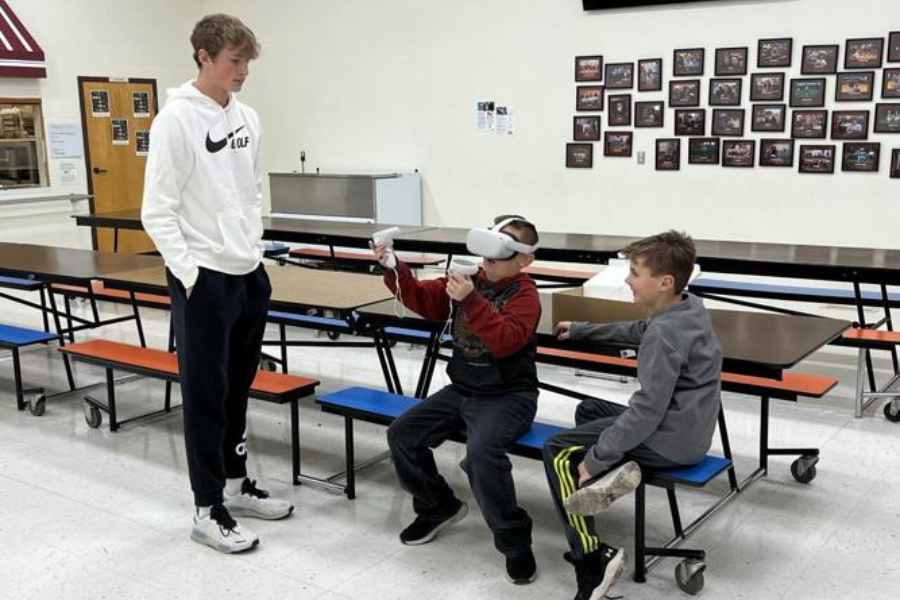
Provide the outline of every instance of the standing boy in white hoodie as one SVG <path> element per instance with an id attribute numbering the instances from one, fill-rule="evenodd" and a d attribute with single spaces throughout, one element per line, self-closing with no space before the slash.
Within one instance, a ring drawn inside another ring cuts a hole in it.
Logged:
<path id="1" fill-rule="evenodd" d="M 285 518 L 294 510 L 291 503 L 271 498 L 246 476 L 246 414 L 249 389 L 257 371 L 271 288 L 262 262 L 261 179 L 259 164 L 260 127 L 257 113 L 234 98 L 249 74 L 248 63 L 259 55 L 259 46 L 253 32 L 234 16 L 210 14 L 199 21 L 190 37 L 199 71 L 197 79 L 169 91 L 167 103 L 152 124 L 141 220 L 166 263 L 180 373 L 188 470 L 197 509 L 191 539 L 227 553 L 241 552 L 258 545 L 258 537 L 236 523 L 233 517 Z"/>

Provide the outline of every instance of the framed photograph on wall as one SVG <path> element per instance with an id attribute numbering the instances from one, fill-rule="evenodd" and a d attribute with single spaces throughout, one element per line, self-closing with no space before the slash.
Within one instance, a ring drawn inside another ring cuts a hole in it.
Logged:
<path id="1" fill-rule="evenodd" d="M 846 40 L 844 59 L 844 69 L 856 69 L 879 68 L 882 66 L 883 58 L 883 52 L 884 38 L 857 38 Z"/>
<path id="2" fill-rule="evenodd" d="M 590 56 L 575 56 L 575 82 L 600 82 L 603 78 L 603 56 L 599 55 L 594 55 Z"/>
<path id="3" fill-rule="evenodd" d="M 738 47 L 736 48 L 718 48 L 715 52 L 715 76 L 734 75 L 745 75 L 747 72 L 748 47 Z"/>
<path id="4" fill-rule="evenodd" d="M 600 116 L 575 116 L 573 124 L 573 139 L 576 141 L 600 141 Z"/>
<path id="5" fill-rule="evenodd" d="M 635 102 L 635 110 L 634 123 L 635 127 L 646 127 L 651 128 L 663 127 L 664 123 L 664 104 L 661 100 L 651 102 Z"/>
<path id="6" fill-rule="evenodd" d="M 673 53 L 673 76 L 699 76 L 704 74 L 704 68 L 705 50 L 702 48 L 695 48 L 691 49 L 676 49 Z"/>
<path id="7" fill-rule="evenodd" d="M 610 95 L 607 100 L 608 104 L 607 109 L 607 122 L 608 126 L 630 126 L 632 122 L 631 111 L 631 94 L 619 94 L 617 95 Z"/>
<path id="8" fill-rule="evenodd" d="M 894 103 L 889 104 L 876 104 L 874 131 L 876 133 L 900 133 L 900 104 Z"/>
<path id="9" fill-rule="evenodd" d="M 638 61 L 638 91 L 658 91 L 662 90 L 662 58 L 655 59 L 644 59 Z"/>
<path id="10" fill-rule="evenodd" d="M 607 89 L 630 89 L 634 87 L 634 63 L 607 63 L 605 67 L 605 85 Z"/>
<path id="11" fill-rule="evenodd" d="M 605 133 L 604 156 L 613 157 L 630 157 L 632 154 L 633 138 L 633 132 L 627 132 L 611 131 L 607 130 Z"/>
<path id="12" fill-rule="evenodd" d="M 868 138 L 869 120 L 869 111 L 833 111 L 832 118 L 831 135 L 831 139 L 840 140 L 865 140 Z"/>
<path id="13" fill-rule="evenodd" d="M 893 149 L 892 152 L 890 174 L 890 178 L 900 178 L 900 149 Z"/>
<path id="14" fill-rule="evenodd" d="M 890 32 L 888 39 L 888 45 L 887 62 L 900 62 L 900 31 Z"/>
<path id="15" fill-rule="evenodd" d="M 753 107 L 753 117 L 751 131 L 777 132 L 783 132 L 785 129 L 785 124 L 786 104 L 755 104 Z"/>
<path id="16" fill-rule="evenodd" d="M 675 110 L 675 128 L 674 126 L 675 135 L 686 136 L 705 136 L 705 109 L 682 109 L 680 110 Z"/>
<path id="17" fill-rule="evenodd" d="M 681 140 L 676 138 L 671 139 L 657 139 L 655 143 L 656 153 L 655 165 L 656 169 L 661 171 L 668 170 L 680 170 L 680 160 Z"/>
<path id="18" fill-rule="evenodd" d="M 879 170 L 880 148 L 880 143 L 868 142 L 848 142 L 843 145 L 842 171 L 855 172 L 876 172 Z"/>
<path id="19" fill-rule="evenodd" d="M 738 78 L 720 79 L 710 79 L 709 98 L 709 106 L 740 106 L 741 100 L 742 80 Z"/>
<path id="20" fill-rule="evenodd" d="M 576 86 L 576 110 L 585 112 L 590 111 L 603 111 L 604 107 L 604 86 Z"/>
<path id="21" fill-rule="evenodd" d="M 739 137 L 743 136 L 744 130 L 744 123 L 745 109 L 713 109 L 712 136 L 722 136 Z"/>
<path id="22" fill-rule="evenodd" d="M 592 168 L 593 158 L 593 144 L 585 143 L 566 143 L 566 168 Z"/>
<path id="23" fill-rule="evenodd" d="M 882 73 L 882 98 L 900 98 L 900 68 L 885 68 Z"/>
<path id="24" fill-rule="evenodd" d="M 759 166 L 784 167 L 792 167 L 793 163 L 794 143 L 792 139 L 788 140 L 780 139 L 762 139 L 760 143 L 760 151 Z"/>
<path id="25" fill-rule="evenodd" d="M 826 82 L 825 78 L 801 78 L 791 80 L 790 95 L 790 107 L 824 107 Z"/>
<path id="26" fill-rule="evenodd" d="M 824 110 L 794 110 L 792 113 L 792 118 L 791 137 L 801 139 L 823 139 L 827 137 L 827 131 L 828 125 L 827 121 L 828 115 L 828 111 Z"/>
<path id="27" fill-rule="evenodd" d="M 755 148 L 756 144 L 755 140 L 724 140 L 722 143 L 722 165 L 725 167 L 739 167 L 752 168 L 755 163 Z"/>
<path id="28" fill-rule="evenodd" d="M 689 164 L 702 164 L 715 165 L 720 163 L 720 142 L 719 138 L 689 138 Z"/>
<path id="29" fill-rule="evenodd" d="M 760 39 L 758 43 L 757 66 L 760 68 L 775 67 L 790 67 L 792 62 L 792 38 L 774 38 L 772 39 Z"/>
<path id="30" fill-rule="evenodd" d="M 836 149 L 836 145 L 800 145 L 799 162 L 799 173 L 824 174 L 829 174 L 834 172 Z"/>
<path id="31" fill-rule="evenodd" d="M 696 107 L 700 105 L 700 80 L 674 80 L 669 82 L 669 103 L 670 107 Z"/>
<path id="32" fill-rule="evenodd" d="M 852 101 L 856 102 L 867 101 L 871 101 L 873 96 L 874 80 L 874 71 L 868 71 L 864 72 L 844 72 L 838 73 L 836 82 L 835 101 Z"/>
<path id="33" fill-rule="evenodd" d="M 781 73 L 755 73 L 751 75 L 750 98 L 751 101 L 783 101 L 784 93 L 785 73 Z"/>
<path id="34" fill-rule="evenodd" d="M 833 74 L 837 72 L 839 45 L 807 45 L 802 48 L 801 74 L 805 75 L 816 74 Z"/>

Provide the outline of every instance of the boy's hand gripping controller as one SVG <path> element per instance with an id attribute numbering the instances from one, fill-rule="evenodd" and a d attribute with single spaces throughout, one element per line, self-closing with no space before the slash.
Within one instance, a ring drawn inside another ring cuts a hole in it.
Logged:
<path id="1" fill-rule="evenodd" d="M 387 249 L 385 266 L 391 269 L 395 269 L 397 265 L 397 260 L 393 250 L 393 239 L 400 234 L 400 229 L 397 227 L 393 227 L 376 232 L 372 236 L 372 240 L 374 244 L 383 246 Z"/>

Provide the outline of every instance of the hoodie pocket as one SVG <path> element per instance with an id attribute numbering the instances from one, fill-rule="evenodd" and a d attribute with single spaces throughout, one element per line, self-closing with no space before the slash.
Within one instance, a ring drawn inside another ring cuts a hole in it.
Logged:
<path id="1" fill-rule="evenodd" d="M 255 233 L 251 229 L 243 212 L 239 208 L 221 212 L 217 216 L 218 227 L 221 235 L 222 244 L 212 249 L 224 259 L 244 261 L 254 260 L 258 254 L 255 241 Z"/>

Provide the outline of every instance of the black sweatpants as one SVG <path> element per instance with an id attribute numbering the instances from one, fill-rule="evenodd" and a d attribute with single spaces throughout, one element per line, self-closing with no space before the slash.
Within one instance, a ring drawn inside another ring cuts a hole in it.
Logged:
<path id="1" fill-rule="evenodd" d="M 577 490 L 579 477 L 578 468 L 586 453 L 597 441 L 602 431 L 611 426 L 627 407 L 600 399 L 589 398 L 578 404 L 575 417 L 576 427 L 552 436 L 544 443 L 543 460 L 548 481 L 558 515 L 562 523 L 574 558 L 581 559 L 587 554 L 599 550 L 600 544 L 594 517 L 577 515 L 568 512 L 563 505 L 563 500 Z M 643 467 L 666 468 L 679 466 L 642 444 L 626 452 L 621 462 L 634 461 Z"/>
<path id="2" fill-rule="evenodd" d="M 414 510 L 423 519 L 442 520 L 449 515 L 457 500 L 452 490 L 437 470 L 432 450 L 459 431 L 466 434 L 466 456 L 461 465 L 467 474 L 473 494 L 494 537 L 495 547 L 506 556 L 517 556 L 531 548 L 532 521 L 527 512 L 518 506 L 512 474 L 512 465 L 507 454 L 517 440 L 529 430 L 535 416 L 537 404 L 537 391 L 509 393 L 497 396 L 464 396 L 450 384 L 405 412 L 392 423 L 387 432 L 388 441 L 397 475 L 402 487 L 412 495 Z"/>
<path id="3" fill-rule="evenodd" d="M 237 276 L 201 268 L 189 300 L 181 282 L 167 271 L 180 375 L 188 469 L 196 506 L 210 506 L 222 502 L 225 479 L 246 477 L 246 415 L 249 390 L 258 368 L 271 288 L 264 266 L 260 264 L 252 273 Z"/>

